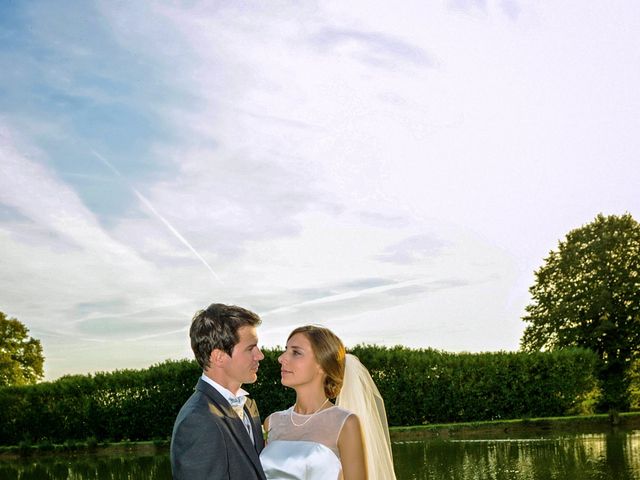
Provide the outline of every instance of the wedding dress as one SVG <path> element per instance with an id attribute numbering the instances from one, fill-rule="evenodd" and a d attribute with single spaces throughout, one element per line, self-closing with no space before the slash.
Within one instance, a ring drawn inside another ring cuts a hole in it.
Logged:
<path id="1" fill-rule="evenodd" d="M 362 429 L 369 480 L 395 480 L 391 446 L 384 402 L 380 393 L 367 370 L 355 356 L 347 354 L 343 387 L 336 401 L 336 405 L 311 415 L 302 415 L 295 412 L 292 407 L 284 411 L 276 412 L 269 417 L 268 442 L 260 457 L 267 480 L 335 480 L 342 479 L 342 469 L 337 442 L 344 423 L 349 415 L 356 414 L 359 418 Z"/>
<path id="2" fill-rule="evenodd" d="M 296 414 L 292 407 L 284 411 L 276 412 L 269 417 L 269 428 L 267 445 L 261 453 L 260 458 L 267 480 L 339 480 L 342 470 L 337 442 L 343 425 L 351 412 L 340 407 L 333 406 L 311 415 Z"/>

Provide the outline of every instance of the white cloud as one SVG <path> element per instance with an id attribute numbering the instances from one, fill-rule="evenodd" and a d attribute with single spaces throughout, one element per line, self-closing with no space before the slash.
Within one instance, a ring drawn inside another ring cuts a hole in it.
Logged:
<path id="1" fill-rule="evenodd" d="M 0 98 L 8 108 L 3 126 L 0 233 L 8 274 L 2 280 L 4 308 L 44 335 L 52 373 L 144 365 L 164 358 L 189 354 L 185 330 L 193 311 L 213 301 L 241 304 L 267 314 L 261 331 L 267 344 L 281 343 L 293 324 L 320 322 L 333 326 L 351 343 L 375 341 L 462 350 L 516 348 L 533 269 L 561 236 L 599 213 L 636 213 L 640 207 L 635 185 L 640 74 L 632 47 L 638 18 L 619 7 L 571 10 L 550 3 L 451 1 L 435 5 L 412 1 L 396 9 L 383 2 L 344 2 L 253 4 L 193 2 L 189 5 L 152 2 L 90 4 L 69 20 L 64 8 L 54 12 L 36 5 L 29 8 L 33 44 L 47 45 L 46 56 L 23 50 L 0 61 L 20 63 L 19 75 L 3 80 L 23 103 Z M 131 184 L 211 266 L 223 283 L 218 285 L 203 265 L 126 185 Z M 125 176 L 119 179 L 90 158 L 92 148 L 115 163 Z M 51 91 L 32 89 L 27 81 L 41 74 Z M 39 298 L 52 306 L 45 317 Z"/>

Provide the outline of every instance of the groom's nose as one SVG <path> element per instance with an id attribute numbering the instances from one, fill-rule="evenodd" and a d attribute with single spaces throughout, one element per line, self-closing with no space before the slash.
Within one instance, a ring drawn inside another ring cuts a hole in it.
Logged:
<path id="1" fill-rule="evenodd" d="M 258 360 L 259 361 L 264 359 L 264 357 L 265 357 L 263 353 L 260 349 L 261 348 L 256 347 L 256 353 L 257 351 L 256 360 Z"/>

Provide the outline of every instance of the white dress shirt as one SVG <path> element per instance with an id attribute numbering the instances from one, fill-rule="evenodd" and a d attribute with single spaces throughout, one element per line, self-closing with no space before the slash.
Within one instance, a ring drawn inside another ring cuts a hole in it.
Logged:
<path id="1" fill-rule="evenodd" d="M 246 428 L 248 434 L 253 444 L 255 444 L 253 433 L 252 425 L 248 415 L 244 412 L 244 405 L 249 394 L 248 392 L 241 388 L 234 394 L 229 390 L 203 374 L 201 378 L 215 389 L 227 400 L 229 404 L 243 422 Z"/>

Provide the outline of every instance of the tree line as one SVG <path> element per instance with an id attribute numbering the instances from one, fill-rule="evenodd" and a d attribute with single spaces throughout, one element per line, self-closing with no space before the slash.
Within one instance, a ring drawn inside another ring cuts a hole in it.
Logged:
<path id="1" fill-rule="evenodd" d="M 521 352 L 467 353 L 456 354 L 432 350 L 362 345 L 351 349 L 369 369 L 385 401 L 390 425 L 397 426 L 466 421 L 566 415 L 585 408 L 596 385 L 594 374 L 597 358 L 592 352 L 581 349 L 566 349 L 556 352 L 525 353 Z M 165 362 L 142 370 L 125 370 L 117 372 L 67 376 L 53 382 L 0 388 L 0 445 L 14 445 L 24 441 L 62 443 L 69 440 L 125 441 L 164 439 L 170 436 L 174 420 L 185 399 L 190 395 L 201 372 L 194 360 Z M 279 349 L 266 349 L 256 384 L 245 386 L 259 406 L 262 415 L 287 408 L 294 403 L 294 391 L 280 385 Z"/>

